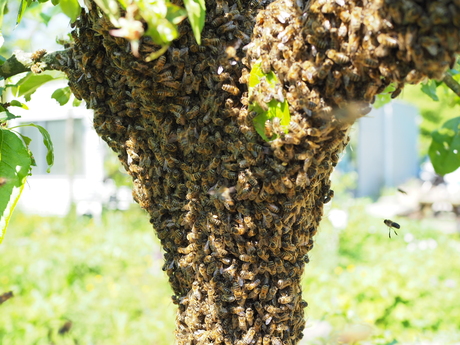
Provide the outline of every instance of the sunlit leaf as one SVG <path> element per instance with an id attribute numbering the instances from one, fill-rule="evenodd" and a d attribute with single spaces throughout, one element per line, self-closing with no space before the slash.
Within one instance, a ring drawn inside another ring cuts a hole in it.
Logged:
<path id="1" fill-rule="evenodd" d="M 288 101 L 280 102 L 276 100 L 271 100 L 268 104 L 268 111 L 264 111 L 259 107 L 250 106 L 250 111 L 255 111 L 259 114 L 253 119 L 254 126 L 259 135 L 267 142 L 276 138 L 276 135 L 270 138 L 267 137 L 265 133 L 265 124 L 267 120 L 273 121 L 275 118 L 279 118 L 281 126 L 284 127 L 286 133 L 288 131 L 288 127 L 290 120 L 290 115 Z"/>
<path id="2" fill-rule="evenodd" d="M 17 116 L 6 110 L 0 112 L 0 122 L 5 122 L 12 119 L 16 118 L 20 118 L 22 116 Z"/>
<path id="3" fill-rule="evenodd" d="M 19 24 L 27 7 L 31 4 L 32 0 L 21 0 L 20 6 L 19 6 L 17 18 L 16 23 L 16 25 Z"/>
<path id="4" fill-rule="evenodd" d="M 56 79 L 52 75 L 48 74 L 42 74 L 36 75 L 38 74 L 29 73 L 17 83 L 16 95 L 25 97 L 26 101 L 30 101 L 31 95 L 41 86 L 47 82 Z"/>
<path id="5" fill-rule="evenodd" d="M 96 4 L 97 4 L 104 14 L 106 14 L 113 25 L 118 26 L 118 19 L 120 18 L 119 7 L 118 2 L 115 0 L 95 0 Z"/>
<path id="6" fill-rule="evenodd" d="M 428 151 L 432 164 L 437 174 L 444 175 L 452 172 L 460 167 L 460 117 L 456 117 L 456 118 L 446 121 L 441 128 L 432 133 L 432 141 Z"/>
<path id="7" fill-rule="evenodd" d="M 3 45 L 4 41 L 3 35 L 2 34 L 3 20 L 3 16 L 4 16 L 7 3 L 7 0 L 0 0 L 0 47 Z"/>
<path id="8" fill-rule="evenodd" d="M 48 24 L 52 17 L 44 13 L 41 13 L 39 14 L 42 21 L 45 25 L 49 25 Z"/>
<path id="9" fill-rule="evenodd" d="M 190 22 L 195 38 L 198 44 L 201 44 L 201 32 L 204 26 L 205 21 L 206 9 L 204 0 L 184 0 L 184 4 L 187 11 L 188 18 Z"/>
<path id="10" fill-rule="evenodd" d="M 377 109 L 383 106 L 391 101 L 391 93 L 396 90 L 396 88 L 394 84 L 389 84 L 384 90 L 384 91 L 379 94 L 376 95 L 376 99 L 373 105 L 374 108 Z"/>
<path id="11" fill-rule="evenodd" d="M 281 126 L 284 127 L 287 133 L 287 127 L 290 122 L 290 117 L 289 106 L 286 100 L 282 102 L 273 99 L 267 104 L 268 108 L 266 112 L 259 104 L 255 103 L 250 104 L 249 109 L 251 111 L 255 111 L 258 115 L 253 120 L 254 126 L 259 135 L 267 142 L 276 138 L 276 136 L 268 138 L 265 133 L 265 124 L 267 120 L 274 121 L 272 120 L 279 117 Z M 276 84 L 280 82 L 273 71 L 267 73 L 263 73 L 260 61 L 252 65 L 248 83 L 248 91 L 250 98 L 255 87 L 259 84 L 261 79 L 265 78 L 270 86 L 275 89 Z"/>
<path id="12" fill-rule="evenodd" d="M 43 139 L 43 143 L 47 149 L 46 160 L 48 165 L 47 170 L 48 174 L 49 173 L 51 168 L 54 164 L 54 149 L 52 141 L 48 131 L 43 127 L 39 125 L 33 123 L 30 123 L 26 124 L 22 124 L 18 126 L 12 127 L 11 129 L 15 128 L 24 127 L 34 127 L 38 129 L 41 134 Z"/>
<path id="13" fill-rule="evenodd" d="M 167 13 L 165 18 L 172 23 L 176 25 L 180 23 L 181 21 L 187 17 L 187 12 L 182 8 L 178 6 L 171 3 L 167 3 Z"/>
<path id="14" fill-rule="evenodd" d="M 63 88 L 59 88 L 55 90 L 51 96 L 54 99 L 62 106 L 68 103 L 68 102 L 70 98 L 71 92 L 69 87 L 65 87 Z"/>
<path id="15" fill-rule="evenodd" d="M 27 110 L 29 109 L 26 104 L 20 102 L 16 100 L 12 100 L 11 102 L 10 100 L 10 106 L 13 106 L 22 108 Z"/>
<path id="16" fill-rule="evenodd" d="M 156 27 L 149 28 L 146 33 L 149 36 L 157 43 L 162 45 L 166 45 L 173 40 L 178 37 L 178 32 L 176 26 L 167 20 L 163 18 L 163 19 L 158 20 Z"/>
<path id="17" fill-rule="evenodd" d="M 31 160 L 29 151 L 22 140 L 14 133 L 5 129 L 0 129 L 0 176 L 1 180 L 0 193 L 0 244 L 4 237 L 8 223 L 22 191 L 31 167 Z"/>
<path id="18" fill-rule="evenodd" d="M 74 97 L 72 104 L 73 107 L 78 107 L 81 103 L 82 101 L 77 99 L 77 98 Z"/>
<path id="19" fill-rule="evenodd" d="M 81 9 L 80 4 L 79 6 L 78 0 L 60 0 L 59 4 L 62 10 L 62 12 L 70 18 L 71 22 L 75 22 L 79 15 L 80 15 Z"/>
<path id="20" fill-rule="evenodd" d="M 439 101 L 439 99 L 437 95 L 437 85 L 436 81 L 432 80 L 430 80 L 426 83 L 422 84 L 421 90 L 432 99 L 435 101 Z"/>

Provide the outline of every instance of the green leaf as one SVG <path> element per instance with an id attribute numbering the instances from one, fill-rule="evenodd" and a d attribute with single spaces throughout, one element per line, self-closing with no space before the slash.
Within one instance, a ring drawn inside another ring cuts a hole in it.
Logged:
<path id="1" fill-rule="evenodd" d="M 77 99 L 77 98 L 74 97 L 72 104 L 73 107 L 78 107 L 81 103 L 82 101 Z"/>
<path id="2" fill-rule="evenodd" d="M 187 17 L 187 12 L 182 8 L 178 6 L 171 3 L 167 3 L 167 10 L 166 19 L 172 23 L 176 25 L 178 25 L 181 21 Z"/>
<path id="3" fill-rule="evenodd" d="M 45 83 L 56 78 L 49 74 L 42 74 L 36 75 L 38 74 L 29 73 L 17 83 L 17 90 L 16 95 L 25 97 L 26 101 L 30 101 L 31 95 L 41 86 Z"/>
<path id="4" fill-rule="evenodd" d="M 206 13 L 205 2 L 204 0 L 184 0 L 184 3 L 193 32 L 196 40 L 198 44 L 201 44 L 201 32 L 204 26 Z"/>
<path id="5" fill-rule="evenodd" d="M 12 119 L 16 118 L 20 118 L 22 116 L 17 116 L 13 114 L 7 110 L 2 107 L 4 110 L 0 112 L 0 122 L 5 122 Z"/>
<path id="6" fill-rule="evenodd" d="M 68 102 L 70 98 L 71 92 L 69 87 L 63 87 L 65 88 L 60 88 L 55 90 L 52 95 L 51 97 L 57 101 L 62 106 L 68 103 Z"/>
<path id="7" fill-rule="evenodd" d="M 373 105 L 374 108 L 376 109 L 380 108 L 391 101 L 392 100 L 391 96 L 392 92 L 396 90 L 395 84 L 391 83 L 393 84 L 388 85 L 381 93 L 376 95 L 376 99 Z"/>
<path id="8" fill-rule="evenodd" d="M 62 10 L 62 12 L 70 18 L 71 22 L 75 22 L 79 15 L 80 15 L 81 9 L 80 4 L 79 6 L 78 0 L 60 0 L 59 4 Z"/>
<path id="9" fill-rule="evenodd" d="M 20 6 L 19 6 L 17 18 L 16 23 L 17 26 L 20 22 L 26 9 L 30 4 L 33 1 L 31 0 L 21 0 Z"/>
<path id="10" fill-rule="evenodd" d="M 254 127 L 260 136 L 267 142 L 276 138 L 276 136 L 268 138 L 265 133 L 265 124 L 267 120 L 273 121 L 273 119 L 278 118 L 280 119 L 280 124 L 285 128 L 285 132 L 287 133 L 290 120 L 289 106 L 286 100 L 282 102 L 273 99 L 267 104 L 268 108 L 266 112 L 259 104 L 255 103 L 250 104 L 249 109 L 251 111 L 255 111 L 258 115 L 253 120 Z M 248 91 L 250 98 L 254 89 L 260 82 L 260 79 L 265 78 L 270 86 L 274 89 L 279 82 L 277 77 L 274 72 L 264 73 L 261 68 L 261 62 L 259 61 L 252 66 L 248 83 Z"/>
<path id="11" fill-rule="evenodd" d="M 6 229 L 13 211 L 21 194 L 31 167 L 31 160 L 29 151 L 22 140 L 14 133 L 6 129 L 0 129 L 0 175 L 3 185 L 0 186 L 0 244 L 5 236 Z"/>
<path id="12" fill-rule="evenodd" d="M 16 132 L 16 134 L 18 134 L 22 139 L 27 147 L 28 147 L 30 143 L 32 140 L 32 139 L 22 134 L 23 133 Z"/>
<path id="13" fill-rule="evenodd" d="M 24 104 L 16 100 L 12 100 L 11 102 L 10 100 L 10 106 L 13 106 L 22 108 L 27 110 L 29 109 L 26 104 Z"/>
<path id="14" fill-rule="evenodd" d="M 3 17 L 5 13 L 5 9 L 7 9 L 6 4 L 7 6 L 7 0 L 0 0 L 0 47 L 3 45 L 4 41 L 3 34 L 2 36 L 3 21 Z"/>
<path id="15" fill-rule="evenodd" d="M 11 129 L 15 128 L 24 127 L 33 127 L 37 128 L 42 135 L 44 144 L 47 149 L 47 151 L 46 160 L 48 165 L 47 172 L 49 173 L 52 166 L 53 166 L 54 162 L 54 149 L 52 141 L 48 131 L 43 127 L 39 125 L 33 123 L 29 123 L 27 124 L 22 124 L 11 128 Z"/>
<path id="16" fill-rule="evenodd" d="M 52 17 L 44 13 L 41 13 L 39 14 L 42 22 L 46 25 L 48 25 L 48 24 Z"/>
<path id="17" fill-rule="evenodd" d="M 118 2 L 115 0 L 95 0 L 96 4 L 97 4 L 104 14 L 106 14 L 113 25 L 118 27 L 119 26 L 118 19 L 120 18 L 119 7 Z"/>
<path id="18" fill-rule="evenodd" d="M 265 124 L 267 120 L 273 121 L 275 118 L 279 118 L 282 127 L 284 127 L 286 133 L 288 132 L 288 128 L 290 121 L 290 117 L 289 106 L 286 100 L 284 102 L 280 102 L 276 100 L 271 100 L 268 104 L 268 110 L 264 111 L 260 106 L 250 106 L 250 111 L 255 111 L 259 114 L 253 119 L 254 126 L 257 132 L 264 140 L 268 142 L 272 140 L 276 139 L 276 134 L 274 137 L 268 138 L 265 133 Z"/>
<path id="19" fill-rule="evenodd" d="M 436 172 L 441 175 L 445 175 L 454 171 L 460 167 L 460 117 L 457 117 L 446 121 L 440 129 L 436 130 L 432 133 L 432 141 L 428 151 L 430 159 Z"/>
<path id="20" fill-rule="evenodd" d="M 167 20 L 163 18 L 158 20 L 156 26 L 150 27 L 150 25 L 146 33 L 148 36 L 152 37 L 153 41 L 161 45 L 166 45 L 173 40 L 178 37 L 178 32 L 176 26 Z"/>
<path id="21" fill-rule="evenodd" d="M 60 0 L 51 0 L 51 3 L 55 6 L 59 4 Z"/>
<path id="22" fill-rule="evenodd" d="M 438 85 L 435 80 L 431 80 L 426 83 L 422 84 L 421 90 L 432 99 L 435 101 L 439 101 L 436 91 Z"/>

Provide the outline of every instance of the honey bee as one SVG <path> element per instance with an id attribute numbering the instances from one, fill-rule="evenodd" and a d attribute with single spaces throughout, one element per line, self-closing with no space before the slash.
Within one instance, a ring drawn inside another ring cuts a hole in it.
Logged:
<path id="1" fill-rule="evenodd" d="M 261 283 L 260 279 L 258 279 L 246 285 L 245 288 L 250 291 L 254 289 Z"/>
<path id="2" fill-rule="evenodd" d="M 333 49 L 330 49 L 326 51 L 326 53 L 327 57 L 333 61 L 338 64 L 344 64 L 349 62 L 350 60 L 348 56 L 343 53 L 337 52 L 337 51 Z"/>
<path id="3" fill-rule="evenodd" d="M 323 49 L 327 48 L 328 44 L 329 44 L 326 38 L 318 38 L 317 36 L 311 35 L 307 35 L 307 41 L 308 43 L 321 49 Z"/>
<path id="4" fill-rule="evenodd" d="M 162 70 L 166 62 L 166 57 L 163 55 L 159 57 L 153 68 L 154 72 L 158 73 L 159 72 Z"/>
<path id="5" fill-rule="evenodd" d="M 263 300 L 267 299 L 267 295 L 269 291 L 269 285 L 264 284 L 261 288 L 261 290 L 259 294 L 259 300 Z"/>
<path id="6" fill-rule="evenodd" d="M 350 15 L 349 34 L 350 35 L 354 34 L 356 32 L 360 29 L 362 22 L 362 7 L 355 6 L 357 7 L 354 7 Z"/>
<path id="7" fill-rule="evenodd" d="M 240 92 L 239 88 L 238 88 L 235 86 L 228 84 L 223 84 L 222 86 L 222 90 L 223 90 L 230 93 L 235 96 L 237 96 Z"/>
<path id="8" fill-rule="evenodd" d="M 402 91 L 404 84 L 402 83 L 398 83 L 397 87 L 391 94 L 391 98 L 393 99 L 399 96 Z"/>
<path id="9" fill-rule="evenodd" d="M 391 232 L 392 228 L 394 232 L 397 236 L 398 235 L 395 229 L 400 229 L 400 225 L 398 223 L 391 221 L 393 220 L 385 219 L 383 223 L 389 227 L 389 238 L 391 238 Z"/>
<path id="10" fill-rule="evenodd" d="M 221 300 L 224 302 L 228 302 L 230 303 L 235 301 L 237 299 L 232 295 L 223 294 L 222 296 L 221 294 Z"/>
<path id="11" fill-rule="evenodd" d="M 252 326 L 254 322 L 254 312 L 252 308 L 247 308 L 246 311 L 245 316 L 246 314 L 246 322 L 250 325 L 248 326 Z"/>
<path id="12" fill-rule="evenodd" d="M 382 45 L 385 47 L 393 48 L 398 47 L 398 40 L 395 38 L 383 33 L 382 33 L 377 36 L 377 41 Z"/>
<path id="13" fill-rule="evenodd" d="M 173 75 L 173 79 L 178 80 L 182 77 L 183 77 L 185 66 L 186 65 L 182 62 L 180 62 L 175 65 L 176 69 Z"/>
<path id="14" fill-rule="evenodd" d="M 263 55 L 261 61 L 261 69 L 263 73 L 268 74 L 271 70 L 271 63 L 269 58 L 268 55 Z"/>
<path id="15" fill-rule="evenodd" d="M 213 46 L 219 46 L 221 44 L 221 40 L 218 38 L 214 38 L 210 39 L 208 38 L 203 38 L 203 45 L 206 46 L 212 45 Z"/>
<path id="16" fill-rule="evenodd" d="M 224 34 L 235 30 L 237 27 L 234 23 L 233 21 L 230 21 L 226 23 L 221 25 L 217 30 L 217 33 L 220 34 Z"/>
<path id="17" fill-rule="evenodd" d="M 251 327 L 247 332 L 242 338 L 242 343 L 246 345 L 250 345 L 256 333 L 256 331 L 254 327 Z"/>

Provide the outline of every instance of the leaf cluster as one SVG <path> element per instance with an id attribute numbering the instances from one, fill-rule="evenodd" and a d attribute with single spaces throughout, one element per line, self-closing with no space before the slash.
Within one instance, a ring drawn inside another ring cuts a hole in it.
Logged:
<path id="1" fill-rule="evenodd" d="M 267 136 L 265 130 L 266 121 L 272 121 L 276 118 L 279 118 L 281 126 L 285 129 L 286 133 L 290 122 L 290 117 L 289 106 L 286 100 L 283 102 L 273 99 L 265 105 L 269 108 L 265 111 L 263 105 L 255 101 L 249 105 L 249 110 L 257 113 L 253 120 L 254 126 L 258 134 L 267 142 L 276 139 L 276 134 L 269 138 Z M 274 92 L 276 84 L 279 84 L 279 80 L 273 71 L 266 73 L 262 72 L 261 63 L 260 61 L 253 65 L 249 76 L 248 91 L 249 99 L 251 99 L 254 92 L 257 92 L 256 87 L 260 84 L 262 79 L 265 79 Z"/>

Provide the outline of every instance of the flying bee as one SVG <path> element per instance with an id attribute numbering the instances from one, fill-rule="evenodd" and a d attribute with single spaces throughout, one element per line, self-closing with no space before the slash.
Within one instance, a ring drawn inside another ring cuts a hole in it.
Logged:
<path id="1" fill-rule="evenodd" d="M 398 223 L 391 221 L 393 220 L 385 219 L 383 223 L 389 227 L 389 238 L 391 238 L 391 232 L 392 228 L 394 232 L 397 236 L 398 235 L 395 229 L 400 229 L 400 225 Z"/>
<path id="2" fill-rule="evenodd" d="M 235 86 L 228 84 L 223 84 L 222 86 L 222 90 L 223 90 L 230 93 L 235 96 L 237 96 L 240 92 L 239 88 L 238 88 Z"/>

